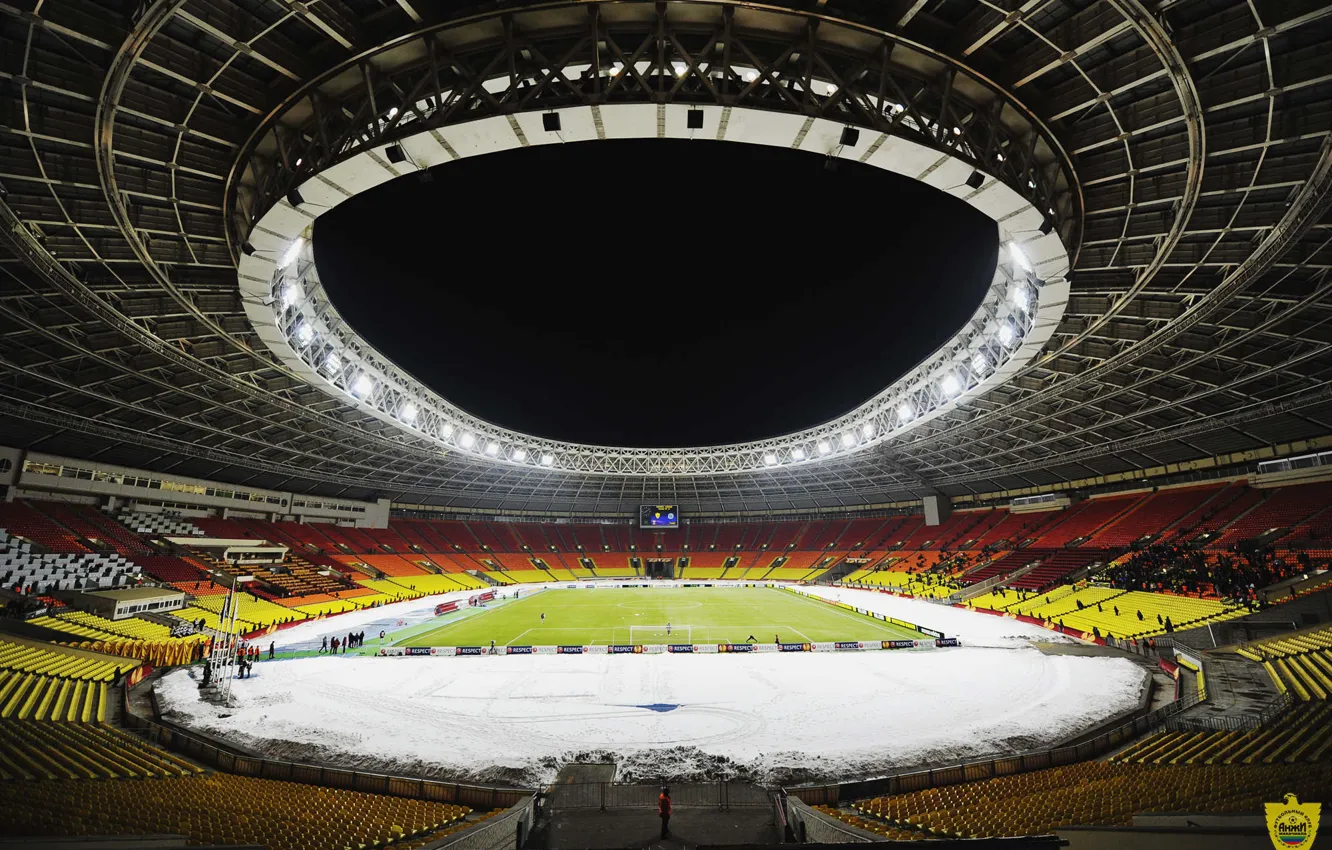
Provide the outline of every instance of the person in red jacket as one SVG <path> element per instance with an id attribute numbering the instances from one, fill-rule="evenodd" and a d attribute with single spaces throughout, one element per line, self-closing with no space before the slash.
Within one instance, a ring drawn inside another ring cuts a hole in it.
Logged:
<path id="1" fill-rule="evenodd" d="M 658 800 L 658 813 L 661 820 L 661 837 L 665 839 L 668 835 L 668 826 L 672 811 L 672 806 L 668 787 L 663 786 Z"/>

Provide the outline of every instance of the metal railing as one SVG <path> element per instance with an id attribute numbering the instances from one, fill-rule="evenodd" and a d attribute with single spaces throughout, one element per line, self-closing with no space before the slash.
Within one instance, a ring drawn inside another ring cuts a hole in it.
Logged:
<path id="1" fill-rule="evenodd" d="M 569 809 L 656 808 L 661 785 L 626 785 L 606 782 L 559 784 L 554 786 L 548 795 L 552 809 Z M 671 804 L 676 808 L 712 808 L 719 809 L 767 807 L 771 805 L 770 792 L 749 783 L 724 781 L 707 783 L 670 783 Z"/>
<path id="2" fill-rule="evenodd" d="M 1259 728 L 1279 718 L 1287 712 L 1293 704 L 1293 698 L 1289 692 L 1279 694 L 1265 705 L 1257 714 L 1242 715 L 1173 717 L 1168 718 L 1165 727 L 1168 731 L 1245 731 Z"/>
<path id="3" fill-rule="evenodd" d="M 534 796 L 529 796 L 499 815 L 428 846 L 427 850 L 503 850 L 522 847 L 531 833 L 535 820 Z"/>

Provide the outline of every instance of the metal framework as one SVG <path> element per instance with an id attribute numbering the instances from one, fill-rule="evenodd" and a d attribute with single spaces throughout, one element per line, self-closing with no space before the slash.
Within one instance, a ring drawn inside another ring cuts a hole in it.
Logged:
<path id="1" fill-rule="evenodd" d="M 785 10 L 728 3 L 582 3 L 578 32 L 536 34 L 522 2 L 464 20 L 465 6 L 415 0 L 166 0 L 152 3 L 0 1 L 0 442 L 204 478 L 310 492 L 504 509 L 617 510 L 638 502 L 679 502 L 700 510 L 850 506 L 937 491 L 952 494 L 1048 484 L 1332 433 L 1328 225 L 1332 116 L 1332 6 L 1320 0 L 1108 0 L 940 0 L 874 3 L 828 0 Z M 1010 119 L 1045 128 L 1053 142 L 1033 188 L 1052 202 L 1057 230 L 1077 251 L 1064 318 L 1039 357 L 1007 380 L 894 440 L 835 461 L 730 474 L 617 476 L 487 462 L 405 434 L 361 406 L 328 395 L 271 353 L 248 322 L 235 281 L 241 237 L 264 204 L 312 170 L 426 126 L 431 116 L 413 112 L 426 89 L 458 95 L 433 104 L 432 116 L 466 101 L 504 121 L 532 108 L 590 108 L 587 97 L 716 105 L 723 95 L 750 99 L 754 108 L 856 124 L 890 135 L 944 136 L 957 125 L 978 165 Z M 492 55 L 521 57 L 495 91 L 478 52 L 427 51 L 428 36 L 467 27 L 490 27 Z M 594 72 L 592 91 L 558 72 L 572 61 L 550 44 L 587 50 L 594 38 L 619 75 Z M 852 70 L 875 55 L 902 93 L 873 100 L 879 82 Z M 731 28 L 719 41 L 753 56 L 713 56 L 709 46 L 718 8 Z M 1004 104 L 997 120 L 981 110 L 938 121 L 953 105 Z M 639 69 L 666 49 L 675 82 Z M 676 37 L 647 41 L 641 20 L 664 20 Z M 773 33 L 765 21 L 804 21 L 794 32 Z M 376 119 L 384 96 L 399 108 L 382 126 Z M 315 138 L 319 126 L 349 131 L 345 140 Z M 997 97 L 955 88 L 986 80 Z M 453 82 L 435 86 L 430 63 Z"/>

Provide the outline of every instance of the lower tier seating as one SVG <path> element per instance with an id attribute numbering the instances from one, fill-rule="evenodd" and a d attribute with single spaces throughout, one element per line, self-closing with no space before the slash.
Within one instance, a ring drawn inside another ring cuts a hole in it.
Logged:
<path id="1" fill-rule="evenodd" d="M 122 673 L 139 666 L 139 661 L 127 658 L 117 659 L 101 655 L 77 652 L 49 644 L 17 640 L 0 639 L 0 670 L 8 670 L 87 681 L 110 682 Z"/>
<path id="2" fill-rule="evenodd" d="M 107 683 L 0 670 L 0 718 L 85 722 L 105 720 Z"/>
<path id="3" fill-rule="evenodd" d="M 214 774 L 157 780 L 130 779 L 116 782 L 67 780 L 13 785 L 7 796 L 0 834 L 33 836 L 183 834 L 196 844 L 252 844 L 275 850 L 309 850 L 315 848 L 413 847 L 465 817 L 470 810 L 461 806 L 271 780 Z"/>
<path id="4" fill-rule="evenodd" d="M 137 779 L 191 776 L 202 772 L 197 766 L 150 746 L 128 734 L 99 723 L 77 723 L 0 719 L 0 780 L 29 780 L 8 785 L 5 797 L 5 817 L 0 818 L 0 834 L 18 835 L 67 834 L 18 828 L 15 814 L 25 800 L 41 801 L 57 807 L 63 802 L 54 796 L 60 787 L 56 780 Z M 77 823 L 82 812 L 72 807 L 64 813 L 70 822 Z M 120 783 L 89 783 L 100 785 L 116 785 Z M 130 829 L 120 833 L 142 831 Z M 53 782 L 32 782 L 39 779 Z"/>
<path id="5" fill-rule="evenodd" d="M 1332 761 L 1332 704 L 1325 701 L 1298 705 L 1277 719 L 1259 728 L 1240 731 L 1185 731 L 1165 732 L 1147 737 L 1114 756 L 1112 760 L 1125 763 L 1158 764 L 1264 764 Z"/>
<path id="6" fill-rule="evenodd" d="M 1248 765 L 1142 764 L 1096 761 L 863 801 L 855 806 L 864 816 L 878 818 L 890 826 L 920 831 L 920 837 L 937 836 L 991 837 L 1048 834 L 1059 828 L 1077 825 L 1128 826 L 1134 814 L 1148 812 L 1262 812 L 1262 803 L 1281 800 L 1285 793 L 1295 793 L 1303 800 L 1331 800 L 1327 790 L 1332 787 L 1332 762 Z"/>

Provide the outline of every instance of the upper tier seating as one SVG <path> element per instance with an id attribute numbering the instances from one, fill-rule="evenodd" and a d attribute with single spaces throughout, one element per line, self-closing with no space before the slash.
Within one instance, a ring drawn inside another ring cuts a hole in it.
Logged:
<path id="1" fill-rule="evenodd" d="M 54 502 L 35 502 L 32 506 L 98 549 L 110 549 L 131 559 L 153 552 L 138 536 L 106 514 L 91 506 Z"/>
<path id="2" fill-rule="evenodd" d="M 1049 547 L 1062 547 L 1091 536 L 1137 501 L 1138 497 L 1130 495 L 1090 499 L 1073 504 L 1058 513 L 1055 521 L 1044 528 L 1037 538 L 1035 545 Z"/>
<path id="3" fill-rule="evenodd" d="M 1104 547 L 1125 547 L 1150 535 L 1160 535 L 1180 519 L 1193 511 L 1216 494 L 1218 487 L 1192 487 L 1157 491 L 1138 501 L 1137 506 L 1110 526 L 1096 535 L 1094 544 Z"/>
<path id="4" fill-rule="evenodd" d="M 41 512 L 22 502 L 16 501 L 11 503 L 0 502 L 0 528 L 8 531 L 11 536 L 21 537 L 52 552 L 61 553 L 86 553 L 91 549 L 81 544 L 76 536 Z"/>
<path id="5" fill-rule="evenodd" d="M 134 532 L 155 537 L 159 536 L 172 537 L 206 536 L 202 530 L 186 518 L 166 513 L 156 513 L 128 510 L 123 510 L 117 514 L 117 519 Z"/>
<path id="6" fill-rule="evenodd" d="M 125 587 L 136 585 L 141 579 L 139 567 L 129 562 L 120 553 L 98 554 L 89 552 L 53 554 L 35 554 L 31 544 L 11 538 L 4 529 L 0 529 L 0 586 L 25 594 L 40 594 L 58 590 Z"/>
<path id="7" fill-rule="evenodd" d="M 1235 519 L 1216 542 L 1220 547 L 1230 546 L 1240 541 L 1280 530 L 1287 530 L 1304 520 L 1320 512 L 1332 502 L 1332 482 L 1317 483 L 1285 487 L 1275 490 L 1259 491 L 1264 498 L 1249 512 Z"/>

